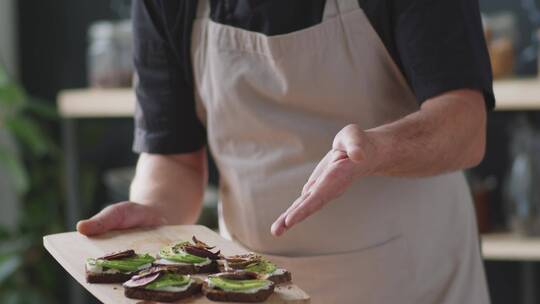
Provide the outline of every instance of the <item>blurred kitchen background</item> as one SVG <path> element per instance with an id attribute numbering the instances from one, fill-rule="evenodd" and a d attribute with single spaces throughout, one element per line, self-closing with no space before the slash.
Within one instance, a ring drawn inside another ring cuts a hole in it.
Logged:
<path id="1" fill-rule="evenodd" d="M 74 229 L 76 220 L 93 214 L 110 203 L 126 199 L 136 157 L 131 151 L 133 95 L 130 90 L 132 70 L 131 57 L 130 0 L 57 1 L 0 0 L 0 303 L 96 303 L 95 299 L 74 284 L 67 274 L 42 248 L 42 235 Z M 540 0 L 480 0 L 496 80 L 495 89 L 499 104 L 489 121 L 487 154 L 483 164 L 468 173 L 476 203 L 491 296 L 494 304 L 540 303 L 540 147 L 540 82 L 538 78 L 540 27 Z M 216 186 L 209 186 L 205 200 L 205 210 L 201 223 L 216 228 Z M 217 184 L 215 169 L 211 167 L 211 185 Z"/>

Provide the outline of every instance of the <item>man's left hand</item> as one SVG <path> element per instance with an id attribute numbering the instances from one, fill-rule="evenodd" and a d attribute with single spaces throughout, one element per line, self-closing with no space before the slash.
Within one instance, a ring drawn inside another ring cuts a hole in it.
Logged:
<path id="1" fill-rule="evenodd" d="M 447 92 L 424 102 L 419 110 L 390 123 L 364 131 L 357 125 L 349 125 L 341 130 L 335 137 L 332 149 L 318 165 L 304 187 L 301 195 L 274 223 L 271 228 L 272 234 L 278 236 L 319 210 L 346 190 L 356 178 L 371 175 L 413 178 L 431 176 L 473 167 L 480 163 L 485 153 L 487 115 L 484 97 L 481 91 L 468 89 Z"/>
<path id="2" fill-rule="evenodd" d="M 374 147 L 365 132 L 356 125 L 348 125 L 337 134 L 334 140 L 332 150 L 327 153 L 314 170 L 304 187 L 300 196 L 274 223 L 271 228 L 271 232 L 276 236 L 280 236 L 287 230 L 299 223 L 322 208 L 327 204 L 345 192 L 353 180 L 368 173 L 370 169 L 367 161 L 374 151 Z"/>

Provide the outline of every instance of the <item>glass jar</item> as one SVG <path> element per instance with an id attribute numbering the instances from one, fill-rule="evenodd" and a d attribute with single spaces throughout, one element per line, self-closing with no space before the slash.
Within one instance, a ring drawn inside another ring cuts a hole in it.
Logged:
<path id="1" fill-rule="evenodd" d="M 133 71 L 132 62 L 132 33 L 130 20 L 118 22 L 100 21 L 92 24 L 88 30 L 89 44 L 87 55 L 88 77 L 90 87 L 108 88 L 113 87 L 129 87 L 131 83 Z"/>
<path id="2" fill-rule="evenodd" d="M 511 146 L 513 160 L 509 175 L 505 189 L 505 198 L 508 209 L 508 217 L 510 229 L 518 234 L 526 236 L 540 236 L 540 137 L 540 133 L 531 126 L 530 123 L 523 119 L 518 122 L 518 126 L 515 128 Z"/>
<path id="3" fill-rule="evenodd" d="M 512 76 L 514 72 L 515 56 L 515 46 L 519 44 L 519 32 L 517 29 L 517 19 L 514 13 L 510 12 L 504 12 L 490 15 L 484 15 L 483 18 L 484 28 L 486 36 L 486 41 L 488 48 L 492 67 L 493 77 L 496 79 Z"/>

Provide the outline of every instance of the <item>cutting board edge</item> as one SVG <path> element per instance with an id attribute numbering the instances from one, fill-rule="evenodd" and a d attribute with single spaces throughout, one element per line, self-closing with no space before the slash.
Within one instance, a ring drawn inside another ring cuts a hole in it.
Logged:
<path id="1" fill-rule="evenodd" d="M 71 235 L 76 235 L 84 237 L 84 236 L 75 231 L 70 232 L 65 232 L 43 236 L 43 246 L 58 264 L 77 282 L 100 301 L 104 303 L 112 303 L 116 302 L 116 298 L 111 298 L 107 295 L 94 288 L 92 284 L 88 284 L 85 279 L 85 276 L 80 277 L 80 269 L 76 268 L 76 265 L 72 265 L 68 260 L 68 257 L 63 255 L 61 251 L 54 248 L 58 247 L 53 244 L 56 239 Z M 295 285 L 301 292 L 303 294 L 304 298 L 292 300 L 288 300 L 287 302 L 278 302 L 285 304 L 306 304 L 311 303 L 311 297 L 302 289 Z M 182 225 L 180 226 L 196 228 L 193 230 L 205 230 L 210 233 L 215 234 L 219 234 L 205 226 L 201 225 Z M 176 226 L 175 224 L 171 226 L 164 226 L 157 228 L 158 230 L 165 229 Z M 226 240 L 241 248 L 242 247 L 230 240 Z M 134 230 L 141 230 L 139 229 L 130 229 L 123 232 Z M 122 233 L 116 230 L 113 234 Z M 90 236 L 89 239 L 93 239 Z"/>
<path id="2" fill-rule="evenodd" d="M 43 237 L 43 243 L 44 247 L 51 256 L 55 261 L 57 263 L 78 283 L 101 302 L 104 303 L 111 301 L 113 302 L 116 300 L 107 297 L 103 294 L 99 294 L 97 290 L 96 292 L 90 283 L 89 285 L 83 278 L 79 279 L 77 275 L 75 275 L 76 271 L 74 267 L 66 266 L 70 263 L 61 263 L 57 259 L 57 257 L 62 257 L 62 259 L 65 259 L 61 253 L 53 248 L 50 244 L 50 240 L 56 236 L 62 235 L 73 234 L 79 233 L 75 231 L 73 232 L 67 232 L 49 235 Z"/>

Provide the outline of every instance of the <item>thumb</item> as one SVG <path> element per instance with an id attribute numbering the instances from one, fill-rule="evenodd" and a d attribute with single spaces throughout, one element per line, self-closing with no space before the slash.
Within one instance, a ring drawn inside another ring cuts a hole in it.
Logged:
<path id="1" fill-rule="evenodd" d="M 121 202 L 107 207 L 89 219 L 79 221 L 77 224 L 77 230 L 82 234 L 89 236 L 102 234 L 109 231 L 116 230 L 140 227 L 148 227 L 166 224 L 166 220 L 162 217 L 159 214 L 156 210 L 151 207 L 131 202 Z"/>
<path id="2" fill-rule="evenodd" d="M 367 153 L 370 143 L 365 133 L 359 126 L 354 124 L 350 124 L 343 128 L 336 136 L 333 144 L 333 148 L 342 151 L 346 153 L 348 158 L 355 162 L 359 162 L 364 161 L 368 158 Z"/>

